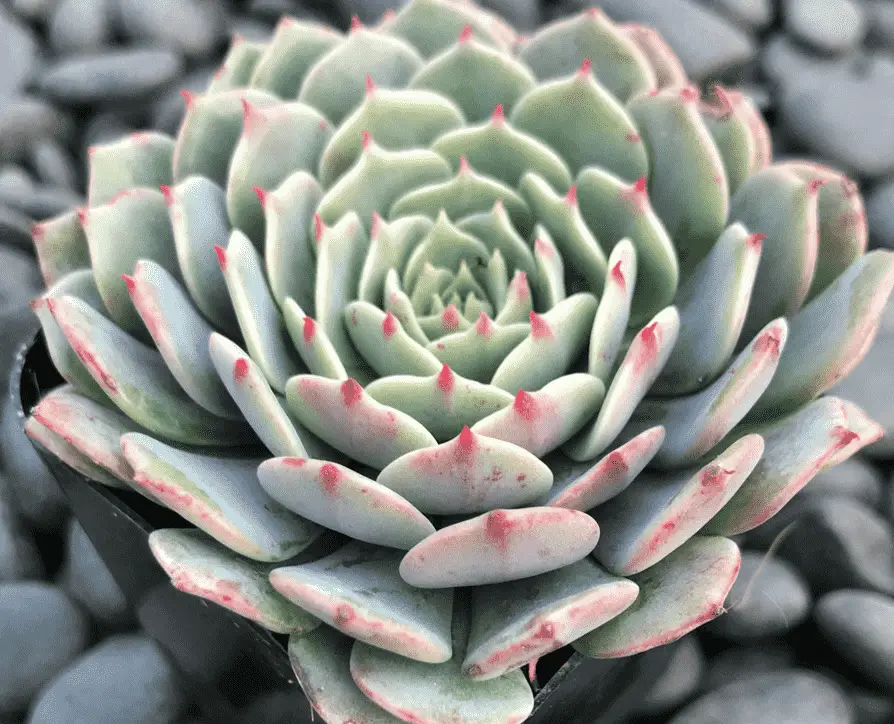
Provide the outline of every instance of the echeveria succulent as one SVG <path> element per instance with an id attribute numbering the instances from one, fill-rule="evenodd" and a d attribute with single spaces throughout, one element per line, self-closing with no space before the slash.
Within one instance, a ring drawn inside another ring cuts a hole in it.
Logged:
<path id="1" fill-rule="evenodd" d="M 48 291 L 34 303 L 54 362 L 68 384 L 44 397 L 27 422 L 28 434 L 100 483 L 134 489 L 178 513 L 196 528 L 156 531 L 150 546 L 175 585 L 291 637 L 289 650 L 300 685 L 325 722 L 520 722 L 530 713 L 534 695 L 520 667 L 567 644 L 589 657 L 625 657 L 674 640 L 721 613 L 741 560 L 732 537 L 772 517 L 815 474 L 877 439 L 882 430 L 856 406 L 823 394 L 865 354 L 894 281 L 894 254 L 866 251 L 865 213 L 855 184 L 835 170 L 803 161 L 772 162 L 768 129 L 746 95 L 717 87 L 705 101 L 656 32 L 614 24 L 596 9 L 550 24 L 526 39 L 472 3 L 414 0 L 373 28 L 355 23 L 347 34 L 286 17 L 268 44 L 237 42 L 205 94 L 191 95 L 177 139 L 149 131 L 91 149 L 88 206 L 35 227 L 35 243 Z"/>

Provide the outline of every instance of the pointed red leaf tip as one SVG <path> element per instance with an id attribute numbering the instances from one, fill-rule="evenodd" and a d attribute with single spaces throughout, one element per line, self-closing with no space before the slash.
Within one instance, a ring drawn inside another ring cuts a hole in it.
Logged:
<path id="1" fill-rule="evenodd" d="M 326 463 L 321 467 L 319 476 L 324 492 L 327 496 L 332 496 L 337 493 L 338 485 L 341 479 L 341 474 L 338 468 L 333 463 Z"/>
<path id="2" fill-rule="evenodd" d="M 389 340 L 397 331 L 397 322 L 392 312 L 389 309 L 382 323 L 382 328 L 384 339 Z"/>
<path id="3" fill-rule="evenodd" d="M 167 206 L 172 206 L 174 202 L 174 198 L 172 190 L 170 186 L 165 184 L 160 184 L 159 188 L 164 197 Z"/>
<path id="4" fill-rule="evenodd" d="M 552 257 L 554 252 L 553 247 L 545 242 L 541 237 L 536 237 L 534 243 L 535 253 L 543 257 Z"/>
<path id="5" fill-rule="evenodd" d="M 314 338 L 316 331 L 316 325 L 315 320 L 308 316 L 306 316 L 303 321 L 303 339 L 306 344 L 309 344 Z"/>
<path id="6" fill-rule="evenodd" d="M 571 186 L 568 191 L 565 197 L 565 202 L 569 205 L 573 206 L 577 204 L 578 199 L 577 194 L 577 186 Z"/>
<path id="7" fill-rule="evenodd" d="M 642 141 L 640 134 L 633 131 L 628 131 L 625 137 L 628 142 L 633 143 L 638 143 Z"/>
<path id="8" fill-rule="evenodd" d="M 195 95 L 194 93 L 186 89 L 181 89 L 180 94 L 184 100 L 187 110 L 188 110 L 193 106 Z"/>
<path id="9" fill-rule="evenodd" d="M 591 58 L 586 58 L 582 63 L 578 71 L 579 76 L 585 77 L 591 75 Z"/>
<path id="10" fill-rule="evenodd" d="M 531 330 L 531 334 L 532 338 L 537 339 L 547 338 L 552 336 L 552 330 L 548 322 L 543 317 L 532 310 L 529 315 Z"/>
<path id="11" fill-rule="evenodd" d="M 496 125 L 501 124 L 505 122 L 505 118 L 504 107 L 502 103 L 496 106 L 492 115 L 491 119 L 492 123 Z"/>
<path id="12" fill-rule="evenodd" d="M 352 32 L 361 29 L 363 26 L 358 16 L 354 15 L 351 20 L 350 29 Z"/>
<path id="13" fill-rule="evenodd" d="M 528 667 L 528 677 L 530 682 L 533 683 L 536 681 L 536 670 L 537 664 L 539 659 L 536 658 L 529 662 Z"/>
<path id="14" fill-rule="evenodd" d="M 816 178 L 810 180 L 807 184 L 809 193 L 817 193 L 820 187 L 826 184 L 827 180 Z"/>
<path id="15" fill-rule="evenodd" d="M 215 245 L 214 249 L 217 256 L 220 267 L 222 270 L 226 270 L 227 263 L 226 252 L 221 246 Z"/>
<path id="16" fill-rule="evenodd" d="M 55 316 L 56 306 L 56 300 L 49 297 L 45 297 L 47 307 L 51 314 Z"/>
<path id="17" fill-rule="evenodd" d="M 691 102 L 698 102 L 700 99 L 700 91 L 695 85 L 688 85 L 680 89 L 680 96 L 683 101 L 688 103 Z"/>
<path id="18" fill-rule="evenodd" d="M 495 510 L 487 515 L 485 523 L 485 533 L 488 538 L 501 548 L 505 547 L 509 534 L 513 528 L 513 524 L 509 519 L 506 511 L 502 510 Z"/>
<path id="19" fill-rule="evenodd" d="M 131 295 L 135 292 L 136 286 L 135 279 L 131 276 L 126 274 L 122 274 L 121 277 L 127 285 L 128 291 Z"/>
<path id="20" fill-rule="evenodd" d="M 713 93 L 723 117 L 732 115 L 735 111 L 735 102 L 737 98 L 722 86 L 718 84 L 713 87 Z"/>
<path id="21" fill-rule="evenodd" d="M 770 354 L 774 359 L 778 359 L 780 354 L 780 334 L 778 329 L 770 329 L 763 333 L 754 343 L 754 351 L 758 354 Z"/>
<path id="22" fill-rule="evenodd" d="M 515 275 L 510 283 L 511 290 L 518 298 L 523 299 L 527 298 L 530 294 L 530 288 L 529 286 L 526 272 L 521 270 L 517 270 Z"/>
<path id="23" fill-rule="evenodd" d="M 372 218 L 370 232 L 370 238 L 374 240 L 378 238 L 381 230 L 382 218 L 378 212 L 374 210 L 372 213 Z"/>
<path id="24" fill-rule="evenodd" d="M 29 301 L 29 306 L 32 311 L 37 311 L 43 304 L 45 300 L 41 297 L 36 297 Z"/>
<path id="25" fill-rule="evenodd" d="M 860 439 L 858 434 L 850 430 L 843 426 L 837 426 L 831 431 L 836 440 L 836 448 L 840 450 L 855 441 Z"/>
<path id="26" fill-rule="evenodd" d="M 372 140 L 371 135 L 368 130 L 362 130 L 362 150 L 367 151 L 369 148 Z"/>
<path id="27" fill-rule="evenodd" d="M 493 331 L 493 325 L 491 320 L 483 310 L 479 315 L 475 328 L 477 334 L 485 338 L 490 338 Z"/>
<path id="28" fill-rule="evenodd" d="M 316 242 L 320 242 L 324 232 L 325 226 L 319 214 L 315 212 L 314 217 L 314 236 Z"/>
<path id="29" fill-rule="evenodd" d="M 659 323 L 653 322 L 644 328 L 639 334 L 642 345 L 640 352 L 634 360 L 634 370 L 638 371 L 644 368 L 657 355 L 658 347 L 658 341 L 655 331 Z"/>
<path id="30" fill-rule="evenodd" d="M 467 173 L 471 171 L 470 165 L 466 156 L 461 156 L 460 159 L 459 170 L 459 174 Z"/>
<path id="31" fill-rule="evenodd" d="M 341 386 L 341 393 L 345 406 L 350 407 L 357 403 L 362 398 L 363 390 L 357 381 L 352 378 L 348 378 Z"/>
<path id="32" fill-rule="evenodd" d="M 459 325 L 459 314 L 455 305 L 452 303 L 442 312 L 442 327 L 449 331 L 455 331 Z"/>
<path id="33" fill-rule="evenodd" d="M 637 193 L 642 194 L 647 193 L 647 178 L 644 176 L 638 179 L 634 184 L 633 188 Z"/>
<path id="34" fill-rule="evenodd" d="M 471 24 L 466 24 L 462 29 L 459 35 L 458 39 L 458 43 L 465 43 L 469 41 L 472 37 L 473 31 Z"/>
<path id="35" fill-rule="evenodd" d="M 253 186 L 253 190 L 257 196 L 262 208 L 266 208 L 266 203 L 268 195 L 267 191 L 258 186 Z"/>
<path id="36" fill-rule="evenodd" d="M 611 268 L 611 279 L 623 289 L 626 289 L 626 280 L 622 268 L 622 261 L 620 260 Z"/>
<path id="37" fill-rule="evenodd" d="M 35 244 L 39 244 L 43 241 L 45 233 L 45 228 L 44 223 L 40 222 L 32 222 L 30 228 L 30 232 L 32 239 Z"/>
<path id="38" fill-rule="evenodd" d="M 532 394 L 523 390 L 519 390 L 514 400 L 513 409 L 525 420 L 531 422 L 537 417 L 537 410 L 536 401 Z"/>
<path id="39" fill-rule="evenodd" d="M 458 442 L 457 442 L 459 449 L 467 453 L 472 451 L 475 446 L 475 436 L 467 424 L 462 430 L 458 438 Z"/>
<path id="40" fill-rule="evenodd" d="M 241 101 L 243 109 L 243 134 L 251 134 L 256 129 L 258 124 L 263 117 L 262 110 L 255 105 L 243 98 Z"/>
<path id="41" fill-rule="evenodd" d="M 751 248 L 755 250 L 761 249 L 763 242 L 766 238 L 768 234 L 762 233 L 753 233 L 748 236 L 746 240 L 746 244 Z"/>
<path id="42" fill-rule="evenodd" d="M 234 381 L 238 383 L 244 381 L 248 374 L 249 370 L 248 362 L 246 358 L 240 357 L 234 362 L 233 375 Z"/>
<path id="43" fill-rule="evenodd" d="M 366 75 L 365 83 L 366 93 L 368 96 L 373 94 L 376 90 L 377 87 L 370 74 Z"/>
<path id="44" fill-rule="evenodd" d="M 439 389 L 445 394 L 449 394 L 453 391 L 455 383 L 455 376 L 449 365 L 445 363 L 438 375 L 436 383 Z"/>

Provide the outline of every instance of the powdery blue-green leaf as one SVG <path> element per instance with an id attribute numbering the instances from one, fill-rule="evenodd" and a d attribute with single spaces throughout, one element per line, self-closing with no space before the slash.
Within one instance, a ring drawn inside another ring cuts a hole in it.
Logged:
<path id="1" fill-rule="evenodd" d="M 77 210 L 71 210 L 42 222 L 36 222 L 31 227 L 31 234 L 35 252 L 42 277 L 47 287 L 51 287 L 63 277 L 71 272 L 91 267 L 87 240 L 82 227 Z"/>
<path id="2" fill-rule="evenodd" d="M 616 244 L 609 257 L 607 276 L 594 320 L 590 336 L 588 370 L 590 374 L 604 381 L 608 381 L 618 355 L 621 350 L 628 323 L 637 280 L 637 257 L 635 248 L 629 239 L 623 239 Z"/>
<path id="3" fill-rule="evenodd" d="M 482 312 L 473 326 L 464 331 L 449 334 L 429 343 L 428 347 L 440 361 L 448 365 L 458 375 L 480 382 L 489 382 L 510 351 L 519 345 L 530 334 L 530 326 L 525 323 L 498 324 Z"/>
<path id="4" fill-rule="evenodd" d="M 348 375 L 336 349 L 326 332 L 316 321 L 305 313 L 294 299 L 288 297 L 282 308 L 286 327 L 299 356 L 312 374 L 342 380 L 348 379 Z"/>
<path id="5" fill-rule="evenodd" d="M 89 152 L 88 204 L 93 207 L 110 202 L 118 193 L 137 187 L 148 187 L 155 188 L 162 184 L 170 184 L 172 180 L 172 158 L 174 150 L 174 140 L 165 134 L 154 132 L 142 132 L 129 135 L 112 142 L 91 146 Z"/>

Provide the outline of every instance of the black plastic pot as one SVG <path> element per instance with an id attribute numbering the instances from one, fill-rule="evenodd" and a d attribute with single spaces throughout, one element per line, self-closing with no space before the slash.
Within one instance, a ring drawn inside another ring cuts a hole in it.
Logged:
<path id="1" fill-rule="evenodd" d="M 70 501 L 71 508 L 118 583 L 142 626 L 170 655 L 189 683 L 204 714 L 217 723 L 238 722 L 238 711 L 257 697 L 276 692 L 294 701 L 294 724 L 310 724 L 311 710 L 292 674 L 285 647 L 285 637 L 277 636 L 227 610 L 176 590 L 151 554 L 147 540 L 150 532 L 160 527 L 189 527 L 184 519 L 132 492 L 113 490 L 88 479 L 38 445 L 34 445 Z M 585 659 L 568 647 L 543 658 L 537 669 L 545 685 L 538 691 L 529 724 L 613 724 L 624 720 L 658 676 L 665 670 L 671 652 L 667 646 L 644 655 L 618 660 Z M 16 445 L 30 445 L 23 429 L 24 416 L 45 393 L 62 382 L 49 357 L 40 332 L 25 340 L 13 365 L 6 412 L 15 411 L 18 422 L 14 434 L 22 436 Z"/>

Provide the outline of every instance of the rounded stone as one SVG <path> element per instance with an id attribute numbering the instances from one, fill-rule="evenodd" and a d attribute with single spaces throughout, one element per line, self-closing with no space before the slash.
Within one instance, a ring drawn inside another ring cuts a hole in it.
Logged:
<path id="1" fill-rule="evenodd" d="M 885 695 L 862 689 L 855 689 L 850 692 L 855 714 L 855 724 L 891 724 L 894 720 L 894 695 Z"/>
<path id="2" fill-rule="evenodd" d="M 45 574 L 44 566 L 30 530 L 22 522 L 12 504 L 11 493 L 6 480 L 0 476 L 0 582 L 43 578 Z"/>
<path id="3" fill-rule="evenodd" d="M 36 68 L 38 56 L 38 43 L 32 32 L 2 6 L 0 6 L 0 73 L 0 106 L 5 99 L 18 93 L 25 85 Z"/>
<path id="4" fill-rule="evenodd" d="M 112 636 L 77 660 L 43 689 L 32 706 L 27 724 L 134 724 L 173 724 L 181 713 L 184 698 L 179 679 L 171 663 L 156 643 L 143 635 Z"/>
<path id="5" fill-rule="evenodd" d="M 894 5 L 888 0 L 866 0 L 864 4 L 868 18 L 869 40 L 873 43 L 890 49 L 894 47 Z"/>
<path id="6" fill-rule="evenodd" d="M 861 673 L 868 679 L 889 692 L 894 692 L 894 601 L 891 597 L 870 591 L 850 589 L 843 589 L 825 595 L 818 601 L 814 611 L 814 617 L 822 634 L 831 645 Z"/>
<path id="7" fill-rule="evenodd" d="M 787 561 L 772 557 L 760 552 L 743 551 L 740 571 L 726 602 L 727 612 L 710 623 L 705 629 L 724 637 L 739 640 L 746 640 L 785 634 L 804 620 L 809 614 L 812 601 L 808 586 L 796 568 Z"/>
<path id="8" fill-rule="evenodd" d="M 706 665 L 701 687 L 703 691 L 719 688 L 733 681 L 740 681 L 746 678 L 763 675 L 770 672 L 782 671 L 792 668 L 795 662 L 795 655 L 793 650 L 785 644 L 771 641 L 762 641 L 746 646 L 729 648 L 711 658 Z"/>
<path id="9" fill-rule="evenodd" d="M 78 170 L 74 161 L 66 149 L 59 144 L 51 140 L 41 140 L 32 147 L 30 155 L 31 166 L 35 169 L 38 180 L 45 184 L 70 189 L 76 189 L 78 184 Z"/>
<path id="10" fill-rule="evenodd" d="M 821 53 L 840 54 L 858 45 L 866 34 L 866 20 L 864 11 L 861 5 L 851 0 L 785 0 L 783 4 L 784 25 L 791 34 Z"/>
<path id="11" fill-rule="evenodd" d="M 97 51 L 108 44 L 111 39 L 111 10 L 108 0 L 61 0 L 53 13 L 48 30 L 50 44 L 58 54 Z"/>
<path id="12" fill-rule="evenodd" d="M 117 0 L 119 22 L 124 33 L 130 38 L 176 51 L 190 57 L 202 57 L 210 55 L 225 38 L 227 31 L 225 10 L 220 0 L 155 0 L 148 2 L 141 0 Z"/>
<path id="13" fill-rule="evenodd" d="M 787 724 L 853 724 L 851 703 L 842 689 L 832 681 L 814 672 L 802 669 L 792 669 L 753 676 L 740 681 L 734 681 L 704 695 L 686 707 L 670 720 L 670 724 L 761 724 L 783 722 Z"/>
<path id="14" fill-rule="evenodd" d="M 705 657 L 696 637 L 691 635 L 685 637 L 675 644 L 675 650 L 664 673 L 655 681 L 642 698 L 635 712 L 646 717 L 665 713 L 679 706 L 698 690 L 705 670 Z"/>
<path id="15" fill-rule="evenodd" d="M 876 186 L 866 197 L 866 209 L 870 235 L 870 243 L 876 247 L 885 247 L 889 249 L 894 249 L 894 180 Z"/>
<path id="16" fill-rule="evenodd" d="M 0 161 L 16 161 L 24 158 L 29 147 L 37 141 L 44 138 L 55 138 L 62 135 L 68 124 L 63 115 L 42 99 L 34 96 L 22 95 L 0 103 Z"/>
<path id="17" fill-rule="evenodd" d="M 842 495 L 850 497 L 874 509 L 879 507 L 883 496 L 884 485 L 882 473 L 874 464 L 861 456 L 856 456 L 846 460 L 837 466 L 820 471 L 799 494 L 805 497 L 833 495 Z"/>
<path id="18" fill-rule="evenodd" d="M 57 587 L 41 582 L 0 582 L 0 690 L 0 713 L 19 713 L 25 710 L 39 690 L 85 649 L 89 638 L 89 623 L 85 614 Z"/>

